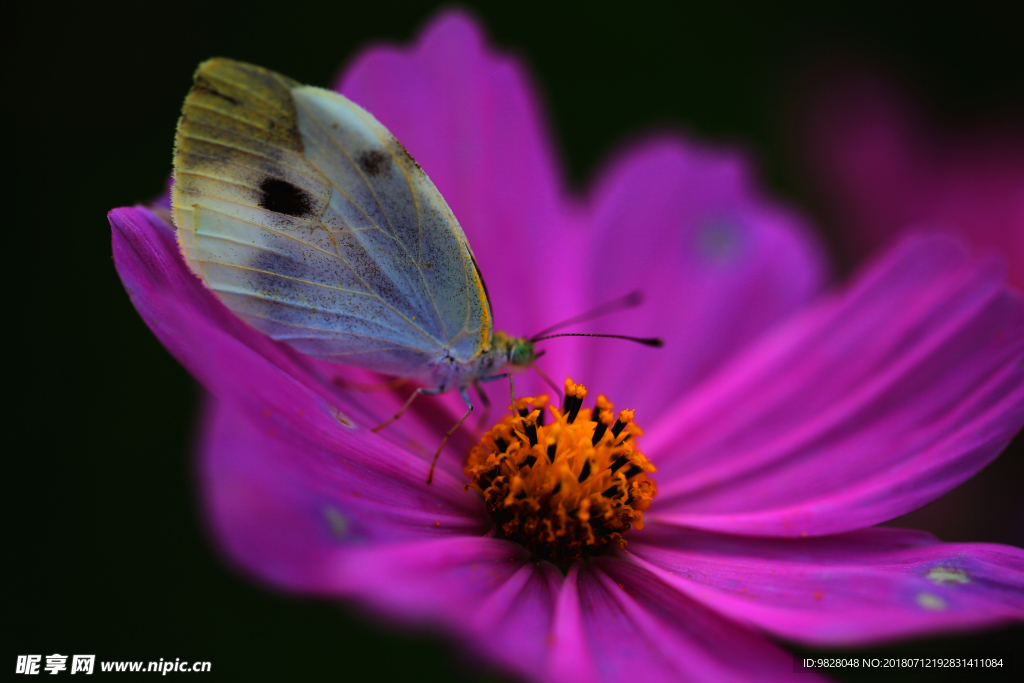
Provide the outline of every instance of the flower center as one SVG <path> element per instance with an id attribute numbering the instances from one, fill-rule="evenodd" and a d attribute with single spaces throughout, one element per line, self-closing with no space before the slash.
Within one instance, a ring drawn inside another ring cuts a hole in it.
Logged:
<path id="1" fill-rule="evenodd" d="M 485 434 L 471 452 L 465 470 L 472 487 L 482 495 L 501 535 L 521 544 L 539 558 L 551 561 L 565 570 L 573 561 L 627 545 L 622 535 L 632 526 L 643 528 L 643 515 L 656 493 L 655 483 L 646 475 L 656 470 L 635 445 L 644 432 L 633 422 L 633 411 L 614 412 L 613 404 L 601 394 L 591 409 L 582 406 L 588 390 L 567 378 L 565 400 L 561 410 L 548 404 L 548 396 L 515 400 L 515 416 L 508 415 Z M 549 425 L 545 421 L 546 408 L 553 417 Z"/>

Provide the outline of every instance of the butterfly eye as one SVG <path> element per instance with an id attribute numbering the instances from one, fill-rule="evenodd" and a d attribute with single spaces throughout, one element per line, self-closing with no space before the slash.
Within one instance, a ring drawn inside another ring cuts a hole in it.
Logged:
<path id="1" fill-rule="evenodd" d="M 528 365 L 534 360 L 535 356 L 531 343 L 518 343 L 513 349 L 510 360 L 511 365 L 522 366 Z"/>

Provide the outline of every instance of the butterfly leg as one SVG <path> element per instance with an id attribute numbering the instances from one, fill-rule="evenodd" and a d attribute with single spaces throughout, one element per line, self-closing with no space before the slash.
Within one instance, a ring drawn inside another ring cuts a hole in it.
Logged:
<path id="1" fill-rule="evenodd" d="M 482 389 L 479 381 L 475 381 L 473 385 L 480 399 L 483 409 L 481 416 L 474 430 L 472 441 L 474 443 L 479 441 L 480 435 L 484 429 L 490 416 L 492 404 L 486 393 Z"/>
<path id="2" fill-rule="evenodd" d="M 470 400 L 467 390 L 465 387 L 460 389 L 460 394 L 467 406 L 467 410 L 460 419 L 445 435 L 433 458 L 428 475 L 427 484 L 431 484 L 435 466 L 438 459 L 449 437 L 459 428 L 474 409 L 473 405 Z"/>
<path id="3" fill-rule="evenodd" d="M 505 378 L 509 378 L 510 384 L 511 409 L 514 415 L 515 412 L 515 402 L 514 385 L 512 375 L 512 373 L 504 373 L 481 378 L 478 381 L 482 383 L 486 382 L 490 382 Z"/>
<path id="4" fill-rule="evenodd" d="M 439 387 L 435 389 L 430 389 L 421 387 L 412 393 L 401 408 L 394 416 L 373 428 L 371 431 L 375 433 L 378 432 L 398 419 L 403 415 L 417 397 L 422 394 L 435 395 L 443 393 L 446 387 Z"/>
<path id="5" fill-rule="evenodd" d="M 531 368 L 534 369 L 547 385 L 552 388 L 556 396 L 558 396 L 558 401 L 557 405 L 562 405 L 564 397 L 560 389 L 550 378 L 546 373 L 541 370 L 539 366 L 535 363 L 531 364 Z"/>

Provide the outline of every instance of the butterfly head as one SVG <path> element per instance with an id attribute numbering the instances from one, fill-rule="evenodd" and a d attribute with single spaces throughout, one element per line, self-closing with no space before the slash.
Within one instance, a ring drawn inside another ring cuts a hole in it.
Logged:
<path id="1" fill-rule="evenodd" d="M 514 345 L 511 347 L 507 363 L 514 367 L 524 368 L 532 365 L 537 356 L 533 343 L 524 338 L 513 338 Z"/>
<path id="2" fill-rule="evenodd" d="M 499 331 L 495 333 L 494 346 L 497 355 L 509 369 L 514 371 L 530 367 L 539 356 L 532 341 L 525 338 L 511 336 Z"/>

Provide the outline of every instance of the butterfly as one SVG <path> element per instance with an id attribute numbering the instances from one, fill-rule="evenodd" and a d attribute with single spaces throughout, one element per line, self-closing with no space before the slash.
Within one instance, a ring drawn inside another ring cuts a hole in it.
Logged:
<path id="1" fill-rule="evenodd" d="M 305 85 L 255 65 L 219 58 L 200 64 L 179 120 L 175 143 L 172 215 L 183 260 L 227 308 L 260 331 L 312 357 L 423 381 L 397 414 L 374 431 L 397 419 L 419 395 L 458 390 L 468 409 L 446 436 L 432 462 L 428 482 L 444 443 L 474 409 L 466 389 L 531 366 L 539 355 L 534 346 L 540 335 L 528 339 L 493 331 L 491 304 L 477 262 L 456 217 L 428 176 L 396 138 L 366 110 L 336 92 Z"/>

